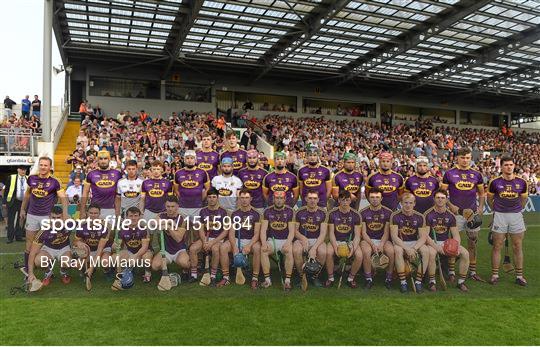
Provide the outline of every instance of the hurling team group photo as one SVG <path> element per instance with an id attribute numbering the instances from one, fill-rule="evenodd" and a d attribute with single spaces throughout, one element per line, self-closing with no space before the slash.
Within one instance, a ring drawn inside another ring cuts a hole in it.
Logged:
<path id="1" fill-rule="evenodd" d="M 392 291 L 417 295 L 440 291 L 471 292 L 470 281 L 481 282 L 496 292 L 499 281 L 512 281 L 517 288 L 528 286 L 524 270 L 523 244 L 527 229 L 522 212 L 528 200 L 528 182 L 515 173 L 515 159 L 507 153 L 500 156 L 500 173 L 485 184 L 485 178 L 474 164 L 471 148 L 463 147 L 456 151 L 453 163 L 439 178 L 431 175 L 432 161 L 422 154 L 414 159 L 414 174 L 404 178 L 396 169 L 396 151 L 375 148 L 373 156 L 379 168 L 366 175 L 361 173 L 357 154 L 347 150 L 339 159 L 339 170 L 332 171 L 321 163 L 321 150 L 314 144 L 307 144 L 304 165 L 294 173 L 288 168 L 288 153 L 280 149 L 274 152 L 271 164 L 262 165 L 260 151 L 241 149 L 237 132 L 230 130 L 223 134 L 224 143 L 221 151 L 215 151 L 215 135 L 203 133 L 199 148 L 185 150 L 182 155 L 183 166 L 170 177 L 164 175 L 166 164 L 159 160 L 151 161 L 143 174 L 138 160 L 127 160 L 121 168 L 111 165 L 111 152 L 104 148 L 96 152 L 97 167 L 88 172 L 82 183 L 82 193 L 75 204 L 71 203 L 62 184 L 53 174 L 53 163 L 51 157 L 41 156 L 27 180 L 18 216 L 25 238 L 24 264 L 19 265 L 29 293 L 59 290 L 49 285 L 54 280 L 90 293 L 98 286 L 110 287 L 111 291 L 129 291 L 132 287 L 146 286 L 157 291 L 181 291 L 183 286 L 196 285 L 219 289 L 228 286 L 243 286 L 255 292 L 276 286 L 286 293 L 293 291 L 336 290 Z M 488 252 L 491 263 L 482 265 L 491 273 L 478 272 L 479 242 L 490 242 L 482 251 Z M 20 166 L 18 175 L 25 175 L 28 167 Z M 484 211 L 489 209 L 493 213 L 483 219 Z M 512 261 L 508 260 L 508 248 L 512 250 Z M 108 279 L 95 282 L 96 276 Z M 499 276 L 504 271 L 512 275 Z"/>

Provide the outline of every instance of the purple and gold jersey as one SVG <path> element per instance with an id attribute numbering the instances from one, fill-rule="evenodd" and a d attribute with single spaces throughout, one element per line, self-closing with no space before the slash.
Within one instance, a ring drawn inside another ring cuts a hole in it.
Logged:
<path id="1" fill-rule="evenodd" d="M 299 208 L 296 212 L 294 216 L 294 221 L 299 224 L 299 233 L 303 235 L 309 239 L 316 239 L 320 236 L 321 230 L 321 224 L 327 222 L 327 216 L 326 212 L 322 208 L 318 208 L 314 211 L 309 211 L 307 206 Z"/>
<path id="2" fill-rule="evenodd" d="M 27 181 L 28 187 L 30 190 L 30 197 L 28 203 L 28 214 L 39 216 L 48 216 L 50 213 L 52 208 L 56 203 L 58 199 L 57 193 L 63 190 L 60 183 L 56 178 L 49 176 L 45 178 L 41 178 L 37 175 L 30 175 Z"/>
<path id="3" fill-rule="evenodd" d="M 228 216 L 228 212 L 224 208 L 220 207 L 214 211 L 208 207 L 206 207 L 201 210 L 199 214 L 202 225 L 209 228 L 208 233 L 209 231 L 209 238 L 217 238 L 221 233 L 224 229 L 224 224 L 223 222 L 225 217 Z"/>
<path id="4" fill-rule="evenodd" d="M 44 230 L 39 233 L 36 237 L 33 242 L 40 245 L 48 247 L 52 249 L 59 250 L 70 245 L 70 239 L 69 241 L 70 234 L 69 230 L 64 229 L 59 231 L 54 232 L 51 230 Z"/>
<path id="5" fill-rule="evenodd" d="M 168 195 L 172 194 L 173 190 L 173 186 L 172 182 L 166 179 L 163 178 L 159 179 L 148 179 L 144 180 L 142 186 L 141 191 L 146 194 L 145 199 L 145 204 L 144 208 L 152 212 L 157 213 L 163 212 L 165 208 L 165 203 Z"/>
<path id="6" fill-rule="evenodd" d="M 227 157 L 232 158 L 233 162 L 233 175 L 237 176 L 240 169 L 247 167 L 246 166 L 247 157 L 247 153 L 244 149 L 239 149 L 235 151 L 223 151 L 220 155 L 220 159 L 219 157 L 220 163 L 222 159 Z"/>
<path id="7" fill-rule="evenodd" d="M 169 233 L 164 231 L 163 231 L 165 251 L 168 253 L 173 255 L 183 249 L 186 249 L 186 237 L 187 233 L 185 233 L 183 239 L 179 242 L 174 239 Z M 184 222 L 184 218 L 180 215 L 170 217 L 166 212 L 159 214 L 160 220 L 169 220 L 179 227 L 181 227 Z"/>
<path id="8" fill-rule="evenodd" d="M 207 172 L 204 169 L 196 168 L 191 169 L 185 168 L 177 171 L 175 175 L 175 183 L 178 184 L 179 202 L 179 206 L 183 208 L 199 208 L 203 206 L 203 192 L 205 189 L 205 185 L 209 180 Z"/>
<path id="9" fill-rule="evenodd" d="M 370 175 L 367 180 L 366 185 L 368 189 L 375 187 L 379 188 L 382 192 L 382 205 L 392 210 L 396 209 L 399 203 L 399 191 L 403 189 L 403 185 L 404 181 L 402 176 L 398 173 L 391 170 L 389 174 L 385 174 L 379 171 Z"/>
<path id="10" fill-rule="evenodd" d="M 478 187 L 483 187 L 483 178 L 480 172 L 473 169 L 462 170 L 456 167 L 454 167 L 446 172 L 443 178 L 443 184 L 448 185 L 449 201 L 460 209 L 471 209 L 476 212 L 477 206 L 477 195 Z"/>
<path id="11" fill-rule="evenodd" d="M 238 172 L 238 176 L 242 182 L 244 187 L 250 190 L 251 195 L 252 199 L 252 203 L 251 203 L 254 208 L 261 208 L 265 207 L 265 202 L 262 191 L 263 180 L 268 173 L 267 171 L 261 168 L 251 169 L 249 167 L 242 169 Z"/>
<path id="12" fill-rule="evenodd" d="M 392 212 L 391 210 L 383 206 L 378 210 L 374 210 L 369 206 L 360 211 L 360 215 L 362 220 L 366 226 L 366 232 L 371 239 L 377 240 L 381 240 L 384 234 L 385 227 L 387 223 L 389 223 Z"/>
<path id="13" fill-rule="evenodd" d="M 357 199 L 356 202 L 351 202 L 351 207 L 359 207 L 361 187 L 364 180 L 363 175 L 357 171 L 347 172 L 344 170 L 340 170 L 334 177 L 333 182 L 333 186 L 338 188 L 340 193 L 343 190 L 349 191 L 350 193 L 355 195 Z"/>
<path id="14" fill-rule="evenodd" d="M 436 236 L 436 241 L 444 241 L 448 239 L 451 235 L 450 228 L 456 227 L 456 219 L 454 215 L 447 209 L 442 213 L 438 212 L 433 208 L 428 209 L 424 215 L 426 226 L 430 227 L 429 235 L 433 240 L 433 236 L 432 234 L 434 229 Z"/>
<path id="15" fill-rule="evenodd" d="M 142 246 L 142 242 L 146 240 L 151 240 L 146 230 L 142 230 L 136 227 L 135 229 L 124 229 L 119 231 L 118 237 L 123 243 L 128 251 L 134 254 L 138 252 Z"/>
<path id="16" fill-rule="evenodd" d="M 415 197 L 415 210 L 420 213 L 424 213 L 430 208 L 434 206 L 434 197 L 435 191 L 439 190 L 439 181 L 434 177 L 430 175 L 426 177 L 421 177 L 415 174 L 405 180 L 405 190 L 412 193 Z"/>
<path id="17" fill-rule="evenodd" d="M 393 213 L 390 218 L 390 225 L 398 225 L 398 235 L 401 240 L 406 241 L 414 241 L 418 240 L 419 236 L 419 229 L 424 226 L 424 219 L 423 215 L 413 210 L 413 214 L 409 216 L 406 215 L 400 210 Z"/>
<path id="18" fill-rule="evenodd" d="M 528 186 L 526 181 L 520 177 L 516 177 L 511 180 L 507 180 L 500 176 L 491 181 L 489 184 L 488 191 L 494 195 L 493 210 L 496 212 L 508 213 L 509 212 L 521 212 L 523 208 L 521 201 L 521 196 L 528 193 Z"/>
<path id="19" fill-rule="evenodd" d="M 299 169 L 298 174 L 298 180 L 303 183 L 302 187 L 302 191 L 300 193 L 303 205 L 306 205 L 305 197 L 308 191 L 313 190 L 317 191 L 319 195 L 319 201 L 318 205 L 321 207 L 326 207 L 328 198 L 327 194 L 326 183 L 331 181 L 332 175 L 329 169 L 323 166 L 319 165 L 313 167 L 306 165 Z"/>
<path id="20" fill-rule="evenodd" d="M 263 182 L 263 186 L 269 190 L 268 204 L 271 205 L 273 204 L 273 192 L 278 191 L 286 191 L 286 204 L 291 207 L 295 205 L 293 189 L 298 187 L 297 177 L 289 171 L 282 173 L 278 173 L 274 171 L 265 176 Z"/>
<path id="21" fill-rule="evenodd" d="M 203 170 L 207 173 L 210 180 L 218 174 L 219 154 L 215 151 L 211 151 L 205 152 L 207 151 L 198 150 L 196 153 L 196 157 L 197 167 Z"/>
<path id="22" fill-rule="evenodd" d="M 102 239 L 108 239 L 105 247 L 112 247 L 113 241 L 109 238 L 109 234 L 107 231 L 104 223 L 102 223 L 102 228 L 98 230 L 93 223 L 87 224 L 89 223 L 82 223 L 81 228 L 76 231 L 76 238 L 88 245 L 91 251 L 96 251 L 98 247 L 99 241 Z"/>
<path id="23" fill-rule="evenodd" d="M 285 206 L 279 209 L 273 205 L 264 210 L 264 219 L 268 221 L 267 238 L 274 238 L 280 240 L 287 240 L 289 233 L 289 223 L 293 221 L 294 216 L 294 212 L 292 208 Z"/>
<path id="24" fill-rule="evenodd" d="M 328 225 L 333 224 L 336 241 L 346 241 L 354 239 L 354 227 L 361 224 L 361 218 L 359 214 L 355 211 L 351 209 L 346 213 L 342 212 L 339 208 L 335 208 L 329 213 L 328 220 Z"/>
<path id="25" fill-rule="evenodd" d="M 239 209 L 233 212 L 231 215 L 232 222 L 235 223 L 235 219 L 239 219 L 240 224 L 240 228 L 237 230 L 235 230 L 235 236 L 245 240 L 247 239 L 251 239 L 254 237 L 255 225 L 256 223 L 260 222 L 261 217 L 259 213 L 252 208 L 248 211 L 243 211 Z"/>
<path id="26" fill-rule="evenodd" d="M 90 202 L 97 204 L 103 209 L 111 209 L 115 207 L 115 201 L 117 190 L 117 185 L 122 177 L 122 174 L 119 170 L 112 169 L 103 170 L 99 169 L 97 170 L 93 170 L 89 172 L 86 178 L 86 183 L 90 184 L 92 197 Z"/>

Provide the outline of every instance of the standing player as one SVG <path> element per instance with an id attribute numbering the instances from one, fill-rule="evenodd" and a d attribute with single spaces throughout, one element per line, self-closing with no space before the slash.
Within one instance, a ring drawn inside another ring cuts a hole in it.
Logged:
<path id="1" fill-rule="evenodd" d="M 468 238 L 468 249 L 470 256 L 469 274 L 472 279 L 478 281 L 484 281 L 476 272 L 477 261 L 476 258 L 476 247 L 480 226 L 474 230 L 470 230 L 467 226 L 467 221 L 464 215 L 464 211 L 469 209 L 481 216 L 483 212 L 485 200 L 482 174 L 470 167 L 472 157 L 471 150 L 467 148 L 460 148 L 457 154 L 457 166 L 447 171 L 443 177 L 443 181 L 441 188 L 448 191 L 449 195 L 449 207 L 452 213 L 456 215 L 457 226 L 459 231 L 466 231 Z"/>
<path id="2" fill-rule="evenodd" d="M 220 247 L 222 243 L 228 236 L 230 224 L 224 223 L 229 216 L 228 212 L 219 205 L 219 192 L 214 188 L 210 188 L 207 195 L 208 206 L 200 210 L 200 220 L 199 235 L 199 239 L 191 245 L 189 249 L 191 262 L 191 277 L 196 279 L 197 275 L 198 253 L 202 250 L 207 253 L 211 252 L 211 286 L 216 285 L 216 276 L 218 267 L 220 263 Z M 229 268 L 222 268 L 223 276 L 223 280 L 217 284 L 218 287 L 225 286 L 230 284 L 229 277 Z"/>
<path id="3" fill-rule="evenodd" d="M 347 281 L 348 285 L 352 288 L 357 288 L 355 277 L 361 266 L 363 258 L 361 249 L 359 245 L 361 238 L 361 218 L 359 214 L 351 208 L 351 195 L 348 191 L 344 190 L 339 193 L 338 202 L 339 206 L 330 212 L 328 218 L 328 230 L 330 242 L 327 245 L 327 253 L 326 266 L 328 275 L 328 279 L 325 284 L 326 288 L 332 286 L 334 282 L 334 258 L 339 255 L 338 248 L 341 244 L 346 244 L 349 248 L 349 257 L 354 257 Z"/>
<path id="4" fill-rule="evenodd" d="M 255 150 L 249 150 L 247 153 L 247 167 L 239 171 L 238 176 L 243 183 L 243 187 L 249 189 L 252 200 L 251 205 L 261 215 L 264 213 L 265 201 L 263 194 L 263 179 L 269 173 L 259 166 L 259 158 L 258 160 L 259 153 Z"/>
<path id="5" fill-rule="evenodd" d="M 209 188 L 210 183 L 209 182 L 207 171 L 196 166 L 196 152 L 189 150 L 184 153 L 185 168 L 178 170 L 175 174 L 175 188 L 176 194 L 179 198 L 178 203 L 180 207 L 180 213 L 185 217 L 193 219 L 193 217 L 198 216 L 200 210 L 203 206 L 203 202 L 206 197 L 206 193 Z"/>
<path id="6" fill-rule="evenodd" d="M 219 158 L 219 154 L 213 150 L 213 140 L 211 135 L 208 131 L 204 131 L 202 135 L 202 148 L 196 152 L 196 161 L 199 169 L 206 171 L 210 180 L 218 174 Z"/>
<path id="7" fill-rule="evenodd" d="M 165 212 L 159 214 L 159 220 L 158 225 L 163 228 L 165 260 L 167 264 L 176 263 L 181 269 L 188 270 L 190 269 L 190 260 L 187 252 L 185 223 L 184 218 L 179 212 L 179 207 L 177 198 L 174 196 L 168 196 L 165 205 Z M 152 270 L 157 271 L 162 269 L 162 262 L 163 260 L 161 254 L 156 253 L 152 261 Z"/>
<path id="8" fill-rule="evenodd" d="M 402 195 L 404 187 L 403 186 L 404 181 L 402 176 L 398 173 L 392 170 L 393 156 L 390 152 L 381 152 L 379 155 L 379 163 L 380 169 L 376 172 L 373 173 L 368 177 L 366 185 L 366 195 L 372 187 L 378 187 L 383 193 L 382 205 L 393 211 L 397 209 L 400 197 Z"/>
<path id="9" fill-rule="evenodd" d="M 136 160 L 130 160 L 126 163 L 125 170 L 128 176 L 119 180 L 116 199 L 116 216 L 123 216 L 126 210 L 131 207 L 138 207 L 140 202 L 141 189 L 143 180 L 138 177 L 138 168 Z"/>
<path id="10" fill-rule="evenodd" d="M 361 198 L 361 187 L 364 180 L 363 175 L 359 171 L 355 170 L 356 162 L 356 156 L 352 153 L 346 152 L 343 158 L 344 163 L 343 170 L 340 171 L 334 176 L 332 194 L 334 200 L 338 201 L 339 192 L 345 190 L 351 192 L 351 207 L 355 210 L 359 209 Z"/>
<path id="11" fill-rule="evenodd" d="M 165 208 L 165 203 L 167 196 L 173 194 L 173 183 L 170 181 L 162 177 L 164 167 L 161 161 L 155 160 L 151 165 L 151 178 L 144 180 L 141 189 L 141 197 L 139 205 L 139 210 L 143 211 L 143 219 L 147 220 L 156 219 L 160 213 L 164 212 Z"/>
<path id="12" fill-rule="evenodd" d="M 247 152 L 244 150 L 239 148 L 238 141 L 236 134 L 233 130 L 228 130 L 225 136 L 226 141 L 226 145 L 225 150 L 221 153 L 219 158 L 221 163 L 224 158 L 231 158 L 233 163 L 233 173 L 235 176 L 238 175 L 238 171 L 246 166 L 246 162 Z"/>
<path id="13" fill-rule="evenodd" d="M 126 210 L 126 219 L 130 220 L 130 224 L 127 228 L 123 228 L 118 232 L 118 237 L 125 249 L 115 256 L 119 259 L 130 260 L 141 260 L 150 264 L 153 256 L 153 252 L 150 246 L 150 237 L 147 231 L 140 228 L 139 227 L 138 223 L 141 217 L 141 211 L 136 207 L 132 207 Z M 143 276 L 143 282 L 148 284 L 151 280 L 151 274 L 150 269 L 145 266 L 145 272 Z"/>
<path id="14" fill-rule="evenodd" d="M 319 164 L 319 160 L 318 151 L 316 147 L 309 146 L 307 150 L 307 164 L 298 170 L 298 180 L 302 201 L 302 205 L 306 206 L 306 196 L 308 191 L 314 190 L 318 192 L 319 198 L 318 206 L 326 208 L 327 206 L 328 198 L 332 191 L 332 175 L 329 169 Z"/>
<path id="15" fill-rule="evenodd" d="M 64 221 L 68 218 L 68 202 L 60 181 L 51 175 L 52 160 L 47 157 L 40 157 L 38 161 L 38 174 L 28 176 L 27 184 L 28 186 L 21 205 L 20 216 L 20 223 L 22 226 L 26 218 L 25 230 L 26 228 L 26 246 L 24 255 L 25 263 L 25 269 L 28 269 L 28 258 L 36 232 L 41 230 L 41 221 L 48 219 L 53 206 L 60 200 L 62 207 L 62 212 Z"/>
<path id="16" fill-rule="evenodd" d="M 429 173 L 428 158 L 423 156 L 421 156 L 416 159 L 416 173 L 405 180 L 405 191 L 413 194 L 416 198 L 415 211 L 423 214 L 434 205 L 434 194 L 439 188 L 439 181 Z"/>
<path id="17" fill-rule="evenodd" d="M 424 216 L 414 210 L 415 198 L 413 194 L 409 193 L 405 193 L 402 198 L 402 208 L 391 215 L 390 220 L 390 232 L 394 244 L 395 258 L 395 264 L 400 282 L 400 291 L 403 293 L 408 291 L 405 272 L 405 258 L 412 262 L 417 257 L 420 252 L 421 261 L 417 273 L 415 284 L 415 289 L 417 293 L 423 292 L 422 280 L 428 267 L 430 256 L 429 248 L 425 245 L 428 231 L 425 225 Z"/>
<path id="18" fill-rule="evenodd" d="M 253 254 L 253 265 L 251 285 L 251 289 L 258 289 L 258 277 L 260 269 L 261 256 L 260 252 L 261 248 L 259 240 L 260 234 L 260 223 L 261 215 L 252 206 L 251 190 L 244 188 L 238 193 L 239 208 L 231 214 L 232 226 L 229 231 L 228 240 L 224 241 L 220 251 L 221 261 L 220 261 L 222 268 L 229 268 L 229 253 L 232 251 L 233 256 L 239 253 L 246 255 Z"/>
<path id="19" fill-rule="evenodd" d="M 280 251 L 284 256 L 285 273 L 284 290 L 291 291 L 291 278 L 294 261 L 292 251 L 292 243 L 294 236 L 294 223 L 293 225 L 294 212 L 292 208 L 285 205 L 286 199 L 286 195 L 284 191 L 275 191 L 273 194 L 274 205 L 268 207 L 264 212 L 264 217 L 261 223 L 261 263 L 265 281 L 260 285 L 264 288 L 271 287 L 270 268 L 270 263 L 269 256 Z"/>
<path id="20" fill-rule="evenodd" d="M 383 252 L 389 259 L 388 267 L 386 269 L 385 288 L 390 289 L 393 276 L 394 264 L 394 248 L 390 239 L 389 224 L 390 218 L 392 211 L 382 205 L 382 191 L 377 188 L 372 188 L 369 192 L 367 197 L 370 205 L 360 211 L 362 223 L 362 240 L 360 244 L 364 256 L 363 265 L 366 281 L 366 287 L 369 288 L 373 285 L 371 272 L 372 266 L 371 255 L 374 253 L 379 253 Z"/>
<path id="21" fill-rule="evenodd" d="M 522 244 L 526 228 L 524 222 L 522 211 L 528 199 L 528 189 L 527 182 L 514 174 L 515 165 L 512 157 L 508 156 L 503 156 L 500 161 L 502 170 L 502 175 L 494 179 L 489 183 L 488 194 L 488 202 L 494 213 L 492 226 L 493 238 L 492 261 L 492 275 L 490 281 L 491 284 L 496 284 L 499 279 L 500 252 L 505 238 L 509 233 L 512 243 L 514 258 L 516 278 L 515 282 L 521 286 L 526 286 L 527 282 L 523 275 L 523 253 Z"/>
<path id="22" fill-rule="evenodd" d="M 277 152 L 274 157 L 275 163 L 275 170 L 266 176 L 263 181 L 263 194 L 268 203 L 269 206 L 273 204 L 274 193 L 278 191 L 283 191 L 286 195 L 286 204 L 290 207 L 294 207 L 298 199 L 299 190 L 297 177 L 286 169 L 286 156 L 284 152 Z"/>
<path id="23" fill-rule="evenodd" d="M 27 282 L 30 283 L 35 280 L 34 269 L 35 265 L 39 267 L 47 260 L 46 274 L 42 282 L 44 286 L 49 285 L 53 272 L 54 259 L 59 260 L 62 266 L 62 261 L 68 261 L 68 265 L 71 258 L 70 238 L 70 231 L 65 229 L 57 231 L 50 229 L 43 230 L 37 234 L 33 242 L 29 253 L 28 264 L 28 277 Z M 51 227 L 55 221 L 61 221 L 63 213 L 61 207 L 54 206 L 50 213 Z M 61 279 L 64 284 L 70 283 L 71 278 L 67 273 L 67 268 L 60 268 Z"/>
<path id="24" fill-rule="evenodd" d="M 80 208 L 80 218 L 85 220 L 87 203 L 90 191 L 91 191 L 92 197 L 90 202 L 99 205 L 101 208 L 101 218 L 105 218 L 109 216 L 113 217 L 120 208 L 115 206 L 116 203 L 117 185 L 122 177 L 121 172 L 115 169 L 110 169 L 110 152 L 106 150 L 102 150 L 98 152 L 98 169 L 90 171 L 86 178 L 86 184 L 84 185 Z"/>
<path id="25" fill-rule="evenodd" d="M 221 175 L 216 176 L 212 179 L 211 186 L 219 192 L 220 205 L 228 211 L 228 213 L 232 213 L 236 208 L 238 190 L 242 189 L 242 181 L 238 177 L 233 175 L 233 160 L 228 157 L 222 158 L 221 167 Z"/>
<path id="26" fill-rule="evenodd" d="M 436 252 L 445 257 L 442 245 L 449 238 L 454 238 L 460 245 L 461 241 L 459 232 L 457 229 L 455 216 L 447 208 L 447 202 L 448 200 L 446 191 L 439 190 L 435 192 L 435 205 L 426 211 L 425 216 L 426 225 L 435 232 L 436 240 L 433 239 L 432 231 L 429 231 L 429 236 L 426 241 L 430 247 L 431 257 L 428 271 L 430 280 L 430 290 L 434 291 L 435 287 L 436 259 Z M 457 283 L 457 287 L 464 292 L 468 291 L 465 281 L 469 264 L 469 253 L 464 247 L 459 245 L 458 256 L 460 260 L 459 269 L 459 278 Z M 454 281 L 455 274 L 450 273 L 450 282 Z"/>
<path id="27" fill-rule="evenodd" d="M 295 213 L 293 221 L 294 221 L 295 239 L 293 246 L 293 253 L 296 269 L 300 273 L 304 262 L 303 253 L 307 252 L 309 258 L 316 259 L 323 267 L 326 260 L 326 246 L 325 242 L 327 231 L 327 216 L 326 211 L 318 206 L 319 196 L 318 191 L 308 191 L 305 198 L 307 205 L 301 208 Z M 313 277 L 313 281 L 316 287 L 321 287 L 322 285 L 317 277 Z"/>

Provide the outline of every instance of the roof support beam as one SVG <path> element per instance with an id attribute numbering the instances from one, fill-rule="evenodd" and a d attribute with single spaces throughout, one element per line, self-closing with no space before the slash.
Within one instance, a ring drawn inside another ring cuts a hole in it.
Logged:
<path id="1" fill-rule="evenodd" d="M 248 84 L 251 84 L 263 77 L 274 67 L 299 47 L 318 33 L 320 29 L 348 4 L 351 0 L 339 0 L 335 1 L 329 0 L 325 0 L 319 6 L 314 8 L 310 13 L 303 18 L 285 35 L 277 42 L 265 52 L 259 60 L 259 63 L 263 65 L 254 71 L 254 76 Z M 292 35 L 291 32 L 297 32 Z"/>
<path id="2" fill-rule="evenodd" d="M 179 13 L 176 18 L 169 39 L 170 44 L 167 45 L 166 50 L 170 56 L 161 78 L 165 79 L 169 74 L 179 55 L 183 43 L 195 21 L 203 4 L 204 0 L 189 0 L 189 11 L 185 14 Z"/>
<path id="3" fill-rule="evenodd" d="M 53 7 L 54 14 L 53 17 L 53 30 L 54 34 L 60 54 L 63 66 L 69 65 L 68 59 L 63 48 L 63 46 L 66 41 L 63 31 L 61 23 L 63 22 L 61 18 L 65 18 L 64 5 L 64 0 L 54 0 Z"/>
<path id="4" fill-rule="evenodd" d="M 454 6 L 427 20 L 426 23 L 421 23 L 398 37 L 401 41 L 399 44 L 389 43 L 377 47 L 368 53 L 351 62 L 342 68 L 344 76 L 336 85 L 340 85 L 365 72 L 415 47 L 429 38 L 438 34 L 452 26 L 455 23 L 473 13 L 492 1 L 490 0 L 462 0 Z"/>
<path id="5" fill-rule="evenodd" d="M 517 50 L 522 46 L 526 46 L 540 39 L 540 24 L 535 27 L 503 39 L 476 51 L 476 56 L 472 57 L 466 57 L 462 56 L 422 72 L 410 78 L 414 85 L 408 91 L 415 89 L 419 87 L 450 76 L 458 74 L 462 72 L 482 65 L 488 62 L 493 61 L 498 57 Z"/>

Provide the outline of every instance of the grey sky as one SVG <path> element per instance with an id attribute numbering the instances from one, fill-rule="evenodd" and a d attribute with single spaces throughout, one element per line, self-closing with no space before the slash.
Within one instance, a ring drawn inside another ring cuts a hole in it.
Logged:
<path id="1" fill-rule="evenodd" d="M 19 105 L 22 98 L 27 94 L 32 98 L 35 93 L 42 97 L 42 76 L 43 66 L 42 61 L 43 51 L 43 10 L 44 0 L 0 0 L 0 12 L 2 16 L 0 23 L 0 30 L 3 39 L 2 52 L 0 56 L 0 96 L 2 101 L 7 94 Z M 64 92 L 64 73 L 60 73 L 57 77 L 53 72 L 52 105 L 60 105 Z M 62 64 L 56 41 L 53 37 L 53 66 L 58 66 Z"/>

